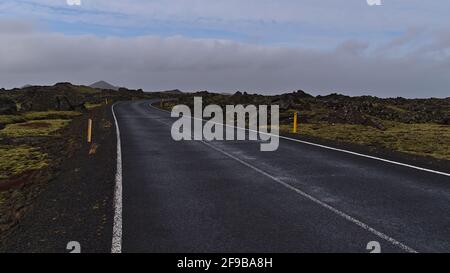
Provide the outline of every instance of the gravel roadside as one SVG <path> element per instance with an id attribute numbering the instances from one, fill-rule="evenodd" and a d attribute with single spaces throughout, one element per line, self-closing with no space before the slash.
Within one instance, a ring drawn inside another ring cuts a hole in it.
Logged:
<path id="1" fill-rule="evenodd" d="M 114 190 L 114 183 L 116 159 L 116 139 L 111 107 L 107 106 L 93 110 L 89 115 L 93 118 L 93 145 L 86 143 L 86 127 L 88 115 L 73 121 L 68 133 L 77 134 L 76 139 L 81 143 L 70 158 L 63 160 L 57 176 L 45 185 L 23 217 L 18 223 L 0 242 L 0 252 L 52 253 L 69 252 L 66 248 L 69 241 L 76 241 L 80 243 L 82 252 L 94 253 L 99 252 L 109 252 L 111 247 L 113 209 L 112 205 Z"/>

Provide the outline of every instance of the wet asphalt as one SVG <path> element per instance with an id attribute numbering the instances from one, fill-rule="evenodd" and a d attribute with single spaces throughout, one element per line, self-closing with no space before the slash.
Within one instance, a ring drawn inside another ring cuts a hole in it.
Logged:
<path id="1" fill-rule="evenodd" d="M 200 141 L 174 141 L 171 136 L 171 126 L 175 119 L 168 113 L 149 106 L 150 101 L 120 102 L 115 108 L 121 134 L 123 169 L 123 252 L 273 252 L 292 253 L 315 252 L 370 252 L 366 249 L 368 242 L 375 241 L 380 244 L 382 252 L 403 252 L 414 250 L 421 252 L 450 252 L 450 177 L 282 139 L 276 152 L 260 152 L 260 141 L 214 141 L 205 143 Z"/>

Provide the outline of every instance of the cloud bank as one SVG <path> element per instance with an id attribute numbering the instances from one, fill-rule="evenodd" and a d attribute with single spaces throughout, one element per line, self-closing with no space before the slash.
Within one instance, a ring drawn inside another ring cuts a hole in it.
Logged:
<path id="1" fill-rule="evenodd" d="M 281 93 L 301 89 L 317 95 L 337 92 L 352 95 L 372 95 L 384 97 L 448 97 L 450 93 L 450 31 L 430 31 L 419 28 L 413 28 L 381 45 L 375 46 L 366 41 L 354 39 L 347 40 L 330 49 L 309 48 L 300 46 L 290 47 L 251 44 L 221 39 L 194 39 L 181 36 L 165 37 L 154 36 L 120 37 L 103 37 L 95 35 L 74 35 L 38 30 L 31 24 L 18 21 L 0 20 L 0 87 L 10 88 L 30 84 L 50 84 L 61 81 L 68 81 L 78 84 L 89 84 L 98 80 L 106 80 L 116 85 L 153 90 L 179 89 L 192 91 L 205 90 L 224 92 L 244 91 L 267 94 Z"/>
<path id="2" fill-rule="evenodd" d="M 46 25 L 53 31 L 59 31 L 68 34 L 85 34 L 125 36 L 146 35 L 153 35 L 165 37 L 176 35 L 199 38 L 213 38 L 237 40 L 241 42 L 266 44 L 314 47 L 333 47 L 351 37 L 362 39 L 371 43 L 385 42 L 393 36 L 401 34 L 408 28 L 425 27 L 433 29 L 449 28 L 448 12 L 450 5 L 448 0 L 425 1 L 421 0 L 385 0 L 382 7 L 370 7 L 365 0 L 234 0 L 221 1 L 213 0 L 84 0 L 82 6 L 68 6 L 65 0 L 1 0 L 0 5 L 0 17 L 35 19 Z"/>

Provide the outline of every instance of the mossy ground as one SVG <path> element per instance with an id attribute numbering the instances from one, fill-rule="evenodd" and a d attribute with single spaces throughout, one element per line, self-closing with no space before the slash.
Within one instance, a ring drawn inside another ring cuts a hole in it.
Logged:
<path id="1" fill-rule="evenodd" d="M 439 159 L 443 159 L 450 160 L 450 126 L 434 124 L 407 124 L 396 122 L 384 122 L 385 130 L 380 130 L 372 127 L 360 125 L 319 123 L 309 124 L 305 123 L 298 126 L 298 134 L 305 135 L 325 139 L 382 148 L 423 156 L 430 156 Z M 292 132 L 292 125 L 280 125 L 281 131 L 288 132 Z"/>
<path id="2" fill-rule="evenodd" d="M 0 123 L 7 125 L 8 124 L 21 123 L 32 120 L 39 120 L 62 119 L 71 119 L 78 116 L 82 115 L 82 113 L 75 111 L 42 111 L 40 112 L 26 112 L 21 114 L 13 115 L 0 115 Z"/>
<path id="3" fill-rule="evenodd" d="M 0 123 L 3 124 L 10 124 L 22 122 L 25 122 L 26 120 L 23 116 L 17 115 L 0 115 Z"/>
<path id="4" fill-rule="evenodd" d="M 75 111 L 45 111 L 41 112 L 27 112 L 22 115 L 26 120 L 40 120 L 59 119 L 71 119 L 77 116 L 83 115 L 82 114 L 82 113 Z"/>
<path id="5" fill-rule="evenodd" d="M 303 135 L 310 136 L 329 140 L 356 144 L 363 145 L 375 148 L 380 148 L 407 153 L 415 155 L 432 157 L 438 159 L 450 160 L 450 126 L 431 123 L 416 123 L 410 124 L 373 118 L 382 125 L 387 130 L 381 130 L 370 126 L 346 124 L 331 124 L 327 122 L 319 122 L 328 116 L 329 112 L 327 109 L 318 107 L 311 110 L 302 111 L 300 115 L 305 115 L 312 121 L 308 123 L 299 123 L 298 128 L 298 134 Z M 280 132 L 292 132 L 292 119 L 286 124 L 280 124 Z M 169 110 L 177 103 L 175 102 L 165 102 L 154 106 Z M 289 110 L 280 113 L 280 117 L 285 117 L 292 118 L 293 114 L 296 110 Z"/>
<path id="6" fill-rule="evenodd" d="M 93 109 L 98 108 L 104 105 L 100 103 L 85 103 L 85 105 L 86 109 L 90 110 Z"/>
<path id="7" fill-rule="evenodd" d="M 47 154 L 43 153 L 37 148 L 32 147 L 27 145 L 13 146 L 9 145 L 0 145 L 0 179 L 5 179 L 12 176 L 28 171 L 33 170 L 38 170 L 43 168 L 48 167 Z"/>
<path id="8" fill-rule="evenodd" d="M 98 90 L 97 89 L 86 86 L 76 86 L 78 87 L 74 87 L 77 92 L 84 94 L 97 94 L 102 92 Z"/>
<path id="9" fill-rule="evenodd" d="M 70 120 L 55 119 L 53 120 L 39 120 L 29 121 L 22 123 L 9 124 L 2 130 L 0 130 L 0 136 L 5 137 L 29 137 L 48 136 L 57 135 L 57 131 L 63 128 L 69 124 Z"/>
<path id="10" fill-rule="evenodd" d="M 22 137 L 45 137 L 57 136 L 59 130 L 67 126 L 73 118 L 83 114 L 75 111 L 43 111 L 41 112 L 26 112 L 19 115 L 0 115 L 0 123 L 6 125 L 4 129 L 0 130 L 0 137 L 7 137 L 11 138 Z M 47 158 L 47 154 L 40 152 L 39 148 L 23 145 L 0 145 L 0 179 L 6 179 L 11 176 L 19 174 L 26 171 L 44 168 L 48 165 Z"/>

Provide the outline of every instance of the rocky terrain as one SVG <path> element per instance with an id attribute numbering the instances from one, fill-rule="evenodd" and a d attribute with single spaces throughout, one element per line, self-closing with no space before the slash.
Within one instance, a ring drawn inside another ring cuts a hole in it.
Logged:
<path id="1" fill-rule="evenodd" d="M 97 109 L 107 108 L 106 114 L 110 112 L 109 106 L 116 101 L 125 100 L 144 99 L 154 96 L 146 93 L 141 90 L 131 90 L 120 88 L 116 90 L 93 88 L 86 86 L 78 86 L 67 83 L 59 83 L 52 86 L 29 86 L 8 90 L 0 89 L 0 237 L 17 224 L 50 181 L 57 177 L 61 170 L 61 165 L 68 161 L 86 142 L 86 121 L 88 117 L 94 119 L 94 124 L 101 122 L 97 120 Z M 93 143 L 91 148 L 94 152 L 98 147 L 98 143 Z M 101 129 L 104 125 L 98 125 Z M 113 124 L 109 124 L 109 129 Z"/>
<path id="2" fill-rule="evenodd" d="M 75 110 L 84 111 L 87 104 L 94 104 L 103 103 L 108 98 L 112 101 L 142 98 L 146 96 L 142 90 L 130 90 L 123 88 L 117 90 L 92 88 L 87 86 L 78 86 L 67 83 L 58 83 L 53 86 L 30 86 L 19 89 L 4 90 L 0 92 L 0 115 L 11 114 L 16 112 L 39 111 L 44 111 L 53 110 L 62 111 Z M 14 101 L 17 107 L 14 107 Z"/>
<path id="3" fill-rule="evenodd" d="M 450 125 L 450 98 L 440 99 L 433 98 L 429 99 L 381 98 L 369 96 L 353 97 L 337 94 L 332 94 L 325 96 L 313 96 L 301 90 L 295 92 L 272 96 L 267 96 L 243 93 L 239 91 L 232 95 L 217 94 L 204 91 L 180 96 L 179 102 L 184 104 L 192 105 L 192 96 L 202 96 L 205 104 L 214 103 L 223 106 L 229 104 L 267 104 L 265 105 L 275 104 L 280 105 L 280 112 L 294 111 L 298 111 L 302 113 L 301 118 L 303 122 L 322 122 L 335 123 L 368 125 L 379 129 L 383 129 L 378 120 L 393 121 L 412 124 L 413 123 L 433 123 L 437 124 Z"/>
<path id="4" fill-rule="evenodd" d="M 186 104 L 193 108 L 193 96 L 202 96 L 204 104 L 216 104 L 222 106 L 229 104 L 242 104 L 269 105 L 276 104 L 280 106 L 280 121 L 282 131 L 287 132 L 292 130 L 293 111 L 298 113 L 300 135 L 346 143 L 354 143 L 374 148 L 380 148 L 422 156 L 427 156 L 438 159 L 450 160 L 450 98 L 439 99 L 435 98 L 423 99 L 387 98 L 379 98 L 371 96 L 352 97 L 338 94 L 332 94 L 325 96 L 313 96 L 301 90 L 280 95 L 268 96 L 238 92 L 231 95 L 211 93 L 206 91 L 178 95 L 178 101 L 164 103 L 166 108 L 170 108 L 175 104 Z"/>

